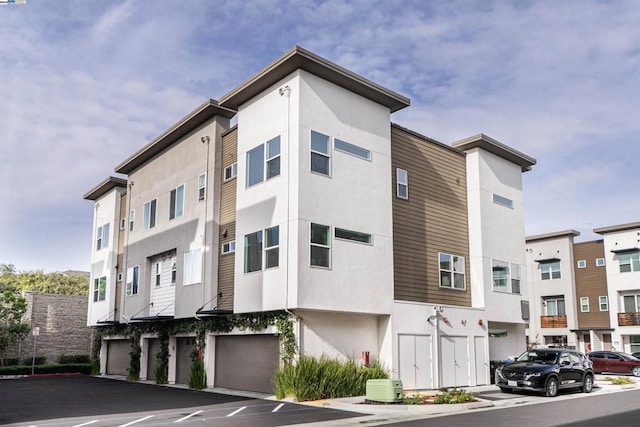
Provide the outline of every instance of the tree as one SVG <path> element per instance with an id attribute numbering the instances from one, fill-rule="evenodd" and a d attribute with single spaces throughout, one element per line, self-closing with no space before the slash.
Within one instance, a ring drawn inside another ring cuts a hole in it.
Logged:
<path id="1" fill-rule="evenodd" d="M 28 335 L 30 331 L 30 325 L 21 322 L 27 309 L 27 306 L 25 298 L 11 290 L 6 289 L 0 295 L 0 354 L 3 356 L 0 359 L 0 365 L 2 365 L 6 357 L 6 353 L 9 348 L 22 342 Z"/>
<path id="2" fill-rule="evenodd" d="M 0 291 L 8 289 L 18 292 L 27 291 L 38 293 L 76 295 L 88 295 L 89 289 L 89 281 L 87 277 L 80 273 L 75 273 L 67 274 L 58 272 L 52 273 L 45 273 L 41 270 L 29 271 L 17 271 L 12 264 L 0 264 Z"/>

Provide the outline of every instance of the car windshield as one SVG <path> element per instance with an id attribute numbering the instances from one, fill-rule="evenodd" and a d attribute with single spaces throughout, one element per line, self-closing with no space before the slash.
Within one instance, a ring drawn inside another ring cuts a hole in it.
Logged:
<path id="1" fill-rule="evenodd" d="M 633 361 L 637 361 L 638 359 L 635 357 L 631 355 L 623 353 L 619 353 L 620 356 L 625 360 Z"/>
<path id="2" fill-rule="evenodd" d="M 519 356 L 515 361 L 521 362 L 525 362 L 545 364 L 556 364 L 560 352 L 545 351 L 545 352 L 532 351 L 528 351 Z"/>

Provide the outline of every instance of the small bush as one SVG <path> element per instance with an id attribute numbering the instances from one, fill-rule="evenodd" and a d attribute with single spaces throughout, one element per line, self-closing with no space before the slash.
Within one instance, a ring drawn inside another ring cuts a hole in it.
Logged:
<path id="1" fill-rule="evenodd" d="M 319 359 L 312 357 L 301 356 L 295 365 L 287 364 L 276 372 L 275 379 L 275 392 L 278 399 L 286 397 L 294 397 L 299 401 L 305 401 L 363 395 L 366 393 L 366 382 L 370 379 L 383 379 L 388 377 L 387 373 L 378 362 L 370 367 L 361 366 L 352 360 L 344 361 L 323 357 Z"/>
<path id="2" fill-rule="evenodd" d="M 454 404 L 459 403 L 472 402 L 476 400 L 476 393 L 470 393 L 465 390 L 456 388 L 450 389 L 444 388 L 440 390 L 441 393 L 434 397 L 433 402 L 435 404 Z"/>
<path id="3" fill-rule="evenodd" d="M 3 360 L 2 366 L 12 366 L 19 365 L 20 363 L 20 359 L 18 358 L 7 358 Z"/>
<path id="4" fill-rule="evenodd" d="M 37 365 L 34 368 L 34 374 L 46 374 L 69 373 L 74 373 L 91 374 L 91 364 L 87 363 L 84 364 L 80 363 L 75 364 L 67 364 L 63 365 L 59 364 Z M 30 375 L 32 372 L 32 365 L 16 365 L 14 366 L 8 366 L 0 367 L 0 375 Z"/>
<path id="5" fill-rule="evenodd" d="M 89 362 L 91 362 L 89 355 L 61 355 L 58 359 L 58 363 L 63 364 L 91 363 Z"/>
<path id="6" fill-rule="evenodd" d="M 628 377 L 621 376 L 619 377 L 614 377 L 616 378 L 610 377 L 605 377 L 604 380 L 608 381 L 615 385 L 619 385 L 634 384 L 635 382 L 634 380 Z"/>
<path id="7" fill-rule="evenodd" d="M 35 359 L 35 365 L 44 365 L 46 360 L 46 356 L 36 356 Z M 34 362 L 32 357 L 28 357 L 23 359 L 22 364 L 31 366 Z"/>

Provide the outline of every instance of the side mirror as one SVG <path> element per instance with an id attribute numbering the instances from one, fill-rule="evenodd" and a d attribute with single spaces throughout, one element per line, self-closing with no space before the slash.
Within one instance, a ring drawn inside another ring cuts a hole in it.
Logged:
<path id="1" fill-rule="evenodd" d="M 571 362 L 567 360 L 563 360 L 561 363 L 562 366 L 568 366 L 572 363 Z"/>

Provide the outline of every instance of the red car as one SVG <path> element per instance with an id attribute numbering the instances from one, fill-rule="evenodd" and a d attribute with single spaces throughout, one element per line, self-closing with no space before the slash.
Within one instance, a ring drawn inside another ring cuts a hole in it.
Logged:
<path id="1" fill-rule="evenodd" d="M 625 353 L 610 351 L 596 351 L 594 352 L 587 353 L 587 357 L 592 361 L 593 367 L 593 371 L 596 373 L 608 373 L 631 374 L 635 376 L 640 376 L 640 359 L 637 358 Z"/>

